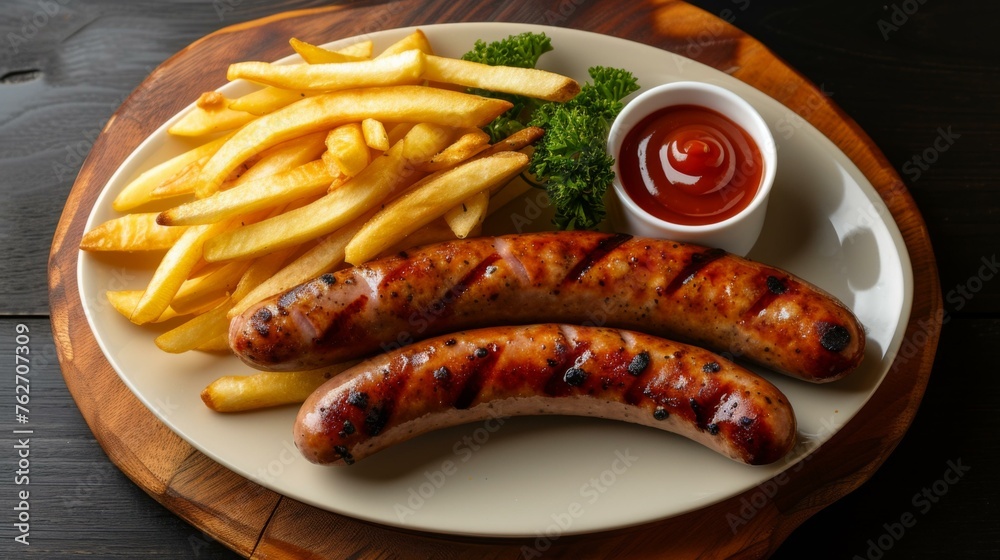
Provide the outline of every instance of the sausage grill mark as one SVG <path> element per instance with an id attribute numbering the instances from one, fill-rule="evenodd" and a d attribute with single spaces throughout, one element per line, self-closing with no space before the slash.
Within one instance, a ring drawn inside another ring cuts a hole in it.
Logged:
<path id="1" fill-rule="evenodd" d="M 477 398 L 489 379 L 493 374 L 495 365 L 500 355 L 499 347 L 495 343 L 491 343 L 488 348 L 479 348 L 472 356 L 471 370 L 454 404 L 456 409 L 468 409 Z M 485 350 L 485 356 L 478 350 Z"/>
<path id="2" fill-rule="evenodd" d="M 600 240 L 598 244 L 581 258 L 567 274 L 561 283 L 564 286 L 578 281 L 597 263 L 618 247 L 633 237 L 627 234 L 617 234 L 612 236 L 606 237 Z"/>
<path id="3" fill-rule="evenodd" d="M 728 254 L 720 249 L 709 249 L 701 253 L 696 253 L 691 256 L 691 261 L 671 280 L 666 289 L 666 294 L 671 295 L 693 279 L 698 272 L 707 265 L 716 260 Z"/>

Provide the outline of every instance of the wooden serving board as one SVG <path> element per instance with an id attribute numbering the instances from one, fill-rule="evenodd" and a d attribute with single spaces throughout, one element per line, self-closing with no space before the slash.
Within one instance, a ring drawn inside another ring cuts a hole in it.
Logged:
<path id="1" fill-rule="evenodd" d="M 274 60 L 289 54 L 288 36 L 319 43 L 370 32 L 375 21 L 380 29 L 456 21 L 501 21 L 549 24 L 599 32 L 638 41 L 681 54 L 727 72 L 761 90 L 803 116 L 845 152 L 878 190 L 903 234 L 914 270 L 914 300 L 905 340 L 926 339 L 908 359 L 898 359 L 867 406 L 803 464 L 785 474 L 777 494 L 734 535 L 726 517 L 756 490 L 678 517 L 612 532 L 558 538 L 545 552 L 545 557 L 642 557 L 757 558 L 769 555 L 805 519 L 867 481 L 897 445 L 913 418 L 925 390 L 938 341 L 942 304 L 935 261 L 923 219 L 898 175 L 867 136 L 821 92 L 756 41 L 717 17 L 678 1 L 536 3 L 524 0 L 503 3 L 401 0 L 390 4 L 367 4 L 286 13 L 222 29 L 198 41 L 162 64 L 136 89 L 106 125 L 84 165 L 69 196 L 52 244 L 49 276 L 52 326 L 66 383 L 95 436 L 113 462 L 139 486 L 178 515 L 244 556 L 258 558 L 374 558 L 386 555 L 420 558 L 520 558 L 523 546 L 535 547 L 534 539 L 473 539 L 402 531 L 319 510 L 267 490 L 211 461 L 164 426 L 122 383 L 101 352 L 85 318 L 77 284 L 78 245 L 88 215 L 105 183 L 130 152 L 162 123 L 204 92 L 224 84 L 227 65 L 234 60 Z"/>

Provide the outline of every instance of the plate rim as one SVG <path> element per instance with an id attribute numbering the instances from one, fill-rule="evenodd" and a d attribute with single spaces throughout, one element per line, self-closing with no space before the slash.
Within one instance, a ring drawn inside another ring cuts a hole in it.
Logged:
<path id="1" fill-rule="evenodd" d="M 551 30 L 563 33 L 598 36 L 603 39 L 623 42 L 671 56 L 683 57 L 678 54 L 633 40 L 586 30 L 506 22 L 461 22 L 419 25 L 382 30 L 365 35 L 377 36 L 389 33 L 403 33 L 417 29 L 445 28 L 455 26 L 486 26 L 504 30 L 523 29 Z M 913 272 L 908 249 L 898 225 L 892 215 L 883 220 L 901 261 L 904 292 L 898 325 L 890 346 L 885 352 L 894 356 L 908 324 L 913 302 Z M 244 477 L 242 472 L 220 458 L 211 450 L 202 448 L 198 443 L 181 434 L 156 406 L 152 406 L 145 396 L 137 390 L 132 381 L 120 370 L 116 361 L 111 359 L 104 341 L 93 328 L 95 324 L 89 306 L 82 306 L 88 323 L 102 352 L 120 379 L 129 389 L 167 428 L 214 461 Z M 191 103 L 166 120 L 151 134 L 142 140 L 119 165 L 102 188 L 89 213 L 86 227 L 90 227 L 96 209 L 109 194 L 108 185 L 113 184 L 143 148 L 165 129 L 193 107 Z M 854 176 L 864 179 L 858 185 L 869 200 L 881 202 L 879 193 L 872 183 L 857 167 L 855 163 L 821 131 L 806 123 L 818 138 L 828 146 L 839 159 L 838 163 L 849 168 Z M 349 511 L 332 508 L 327 504 L 305 500 L 300 497 L 289 496 L 293 499 L 304 501 L 322 509 L 355 518 L 405 529 L 413 529 L 413 526 L 388 524 L 381 518 L 368 518 Z M 753 86 L 697 61 L 687 60 L 751 88 L 767 99 L 781 105 L 777 100 Z M 708 506 L 740 494 L 750 488 L 743 489 L 700 505 L 665 517 L 671 517 Z M 77 286 L 83 294 L 84 264 L 88 259 L 81 250 L 77 263 Z M 507 537 L 527 536 L 527 534 L 489 533 L 472 533 L 430 530 L 446 534 Z M 661 517 L 619 525 L 581 531 L 590 532 L 615 529 L 665 518 Z M 878 390 L 887 375 L 884 371 L 876 387 L 870 392 L 855 414 L 859 413 Z M 327 44 L 350 42 L 365 34 L 338 40 Z M 266 484 L 261 484 L 283 496 L 288 495 Z M 779 474 L 795 464 L 791 461 Z M 845 420 L 841 428 L 851 421 L 852 417 Z M 416 530 L 428 530 L 417 526 Z M 575 534 L 572 530 L 564 534 Z"/>

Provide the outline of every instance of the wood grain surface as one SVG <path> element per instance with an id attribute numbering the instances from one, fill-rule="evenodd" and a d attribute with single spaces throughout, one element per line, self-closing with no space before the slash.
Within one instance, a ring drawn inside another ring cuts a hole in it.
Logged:
<path id="1" fill-rule="evenodd" d="M 979 57 L 960 56 L 981 43 L 951 39 L 919 42 L 928 29 L 949 25 L 948 11 L 928 5 L 885 41 L 874 24 L 865 32 L 843 31 L 859 21 L 876 24 L 882 7 L 864 6 L 849 16 L 823 2 L 805 2 L 798 9 L 769 11 L 735 2 L 701 2 L 707 9 L 756 35 L 772 38 L 766 43 L 822 84 L 825 92 L 867 126 L 893 163 L 875 160 L 875 169 L 903 173 L 931 221 L 931 233 L 944 252 L 948 321 L 941 347 L 946 363 L 988 364 L 986 348 L 997 334 L 995 285 L 965 297 L 950 287 L 968 283 L 996 247 L 996 190 L 987 184 L 991 169 L 982 140 L 996 130 L 996 67 L 985 54 L 997 49 L 983 40 Z M 3 310 L 8 314 L 45 314 L 43 261 L 37 257 L 49 240 L 42 225 L 55 223 L 71 179 L 93 137 L 85 138 L 91 120 L 100 126 L 129 89 L 176 47 L 225 22 L 248 19 L 280 9 L 248 2 L 180 3 L 160 13 L 140 2 L 129 8 L 63 3 L 62 18 L 41 30 L 50 38 L 18 45 L 20 52 L 5 52 L 0 80 L 3 160 L 11 174 L 1 179 L 10 186 L 0 207 L 4 236 L 17 240 L 4 255 Z M 216 537 L 244 555 L 255 549 L 260 557 L 293 551 L 302 544 L 296 526 L 319 513 L 291 501 L 252 498 L 261 508 L 241 508 L 237 516 L 210 507 L 191 508 L 182 497 L 207 476 L 219 492 L 208 499 L 223 504 L 248 489 L 195 456 L 165 444 L 156 459 L 178 475 L 166 485 L 162 469 L 126 471 L 167 505 L 209 533 L 187 527 L 151 503 L 102 458 L 59 385 L 52 359 L 39 362 L 39 410 L 50 419 L 40 444 L 36 540 L 30 551 L 51 557 L 97 551 L 103 556 L 226 557 Z M 865 556 L 868 543 L 883 534 L 882 525 L 915 508 L 909 497 L 940 477 L 947 460 L 972 457 L 974 467 L 997 457 L 996 446 L 974 446 L 967 424 L 998 427 L 986 400 L 971 399 L 961 419 L 927 412 L 913 426 L 924 438 L 903 447 L 872 483 L 826 510 L 792 536 L 777 556 L 795 557 L 795 550 L 813 550 L 813 557 Z M 633 37 L 649 34 L 649 43 L 717 65 L 731 62 L 743 41 L 729 28 L 703 22 L 695 41 L 650 31 L 651 17 L 634 18 L 586 4 L 558 22 L 538 21 L 546 12 L 521 3 L 476 7 L 435 3 L 414 13 L 401 9 L 380 27 L 426 22 L 486 19 L 541 22 L 583 28 L 609 25 L 610 34 Z M 982 482 L 981 468 L 936 505 L 919 523 L 939 528 L 933 535 L 911 531 L 889 553 L 940 557 L 934 552 L 962 550 L 987 557 L 997 552 L 997 529 L 987 524 L 996 486 Z M 376 528 L 339 517 L 335 523 L 323 518 L 310 546 L 339 557 L 356 551 L 368 557 L 400 546 L 422 555 L 457 554 L 467 543 L 389 532 L 365 547 L 358 539 L 371 537 Z M 686 534 L 664 530 L 664 540 L 648 538 L 657 526 L 625 531 L 613 542 L 600 535 L 566 540 L 563 555 L 603 551 L 620 555 L 682 553 Z M 773 547 L 803 518 L 817 511 L 822 500 L 783 491 L 781 508 L 788 521 L 747 553 L 756 556 Z M 869 475 L 882 456 L 836 466 L 817 481 L 828 495 L 837 495 Z M 963 140 L 915 179 L 906 164 L 951 125 Z M 945 410 L 957 399 L 969 399 L 959 382 L 934 380 L 924 409 Z M 859 530 L 817 553 L 813 545 L 844 517 L 864 520 Z M 1 323 L 8 333 L 18 321 L 31 324 L 39 352 L 55 350 L 44 320 L 7 318 Z M 53 321 L 61 349 L 73 340 L 65 331 L 80 318 L 57 314 L 60 294 L 53 292 Z M 104 403 L 131 398 L 111 390 L 99 399 L 100 420 L 135 423 L 135 417 L 109 410 Z M 152 520 L 156 537 L 129 537 L 123 521 Z M 101 441 L 116 464 L 133 458 L 123 442 L 110 438 Z M 892 406 L 867 421 L 905 427 Z M 910 203 L 901 184 L 887 189 L 889 200 L 897 209 Z M 31 17 L 39 3 L 18 3 L 11 31 L 17 34 L 18 17 Z M 472 543 L 477 555 L 499 553 L 511 543 Z M 836 121 L 825 106 L 806 115 L 811 122 Z M 269 516 L 272 520 L 258 542 L 246 533 Z M 844 142 L 853 139 L 852 126 L 826 132 Z M 98 359 L 76 344 L 73 363 Z M 900 224 L 914 236 L 926 236 L 922 223 Z M 882 442 L 867 441 L 850 448 L 864 455 Z M 88 52 L 108 52 L 103 59 L 75 65 Z M 854 69 L 887 83 L 868 87 Z M 730 68 L 742 79 L 753 82 L 746 65 Z M 726 552 L 740 551 L 740 540 L 724 539 Z M 88 201 L 79 197 L 66 203 L 68 214 Z M 57 122 L 64 134 L 45 136 L 33 131 L 55 128 Z M 905 73 L 924 72 L 939 79 L 936 84 Z M 895 406 L 912 411 L 916 403 L 898 401 Z M 714 523 L 710 516 L 696 523 L 699 530 Z M 0 398 L 12 401 L 10 387 L 4 385 Z M 44 80 L 32 77 L 32 68 L 44 69 Z M 957 82 L 969 87 L 946 91 L 946 85 Z M 797 78 L 779 75 L 789 89 Z M 794 92 L 782 101 L 796 108 Z M 65 248 L 66 236 L 56 236 L 55 243 Z M 841 474 L 855 481 L 838 486 Z M 66 456 L 59 448 L 84 450 Z M 114 36 L 117 41 L 103 40 L 90 34 Z M 949 196 L 957 188 L 968 197 Z M 957 521 L 940 523 L 947 513 Z M 963 102 L 967 110 L 951 111 Z M 932 263 L 918 263 L 925 272 Z"/>

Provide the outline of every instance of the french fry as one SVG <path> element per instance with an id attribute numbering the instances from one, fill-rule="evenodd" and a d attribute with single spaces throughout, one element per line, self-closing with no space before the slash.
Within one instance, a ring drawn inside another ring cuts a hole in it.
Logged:
<path id="1" fill-rule="evenodd" d="M 348 177 L 352 177 L 356 175 L 368 165 L 370 160 L 370 153 L 366 144 L 361 123 L 350 123 L 337 127 L 329 132 L 325 141 L 327 150 L 323 155 L 323 161 L 327 163 L 329 174 L 342 174 Z"/>
<path id="2" fill-rule="evenodd" d="M 194 194 L 196 188 L 199 183 L 201 172 L 203 167 L 209 160 L 211 156 L 204 156 L 196 161 L 192 162 L 178 173 L 158 186 L 152 191 L 151 196 L 154 199 L 162 199 Z M 240 172 L 247 170 L 245 166 Z"/>
<path id="3" fill-rule="evenodd" d="M 313 133 L 281 143 L 257 155 L 256 162 L 236 178 L 225 182 L 219 188 L 223 190 L 228 190 L 250 182 L 259 182 L 280 173 L 286 172 L 318 158 L 325 149 L 324 139 L 326 135 L 322 132 Z M 195 192 L 199 198 L 204 198 L 216 192 L 213 188 L 214 184 L 198 182 Z"/>
<path id="4" fill-rule="evenodd" d="M 134 213 L 106 221 L 85 234 L 80 242 L 80 249 L 88 251 L 145 251 L 170 249 L 180 238 L 187 228 L 177 228 L 165 227 L 156 223 L 156 213 Z"/>
<path id="5" fill-rule="evenodd" d="M 203 93 L 197 102 L 195 107 L 167 130 L 170 135 L 195 137 L 238 128 L 254 120 L 257 115 L 234 110 L 229 107 L 230 101 L 217 91 Z"/>
<path id="6" fill-rule="evenodd" d="M 347 180 L 347 176 L 334 176 L 329 173 L 328 167 L 322 160 L 315 160 L 285 172 L 242 184 L 231 189 L 218 192 L 208 197 L 183 204 L 160 213 L 157 219 L 160 224 L 173 226 L 182 225 L 209 224 L 225 219 L 286 204 L 301 198 L 323 194 L 332 185 L 339 185 Z"/>
<path id="7" fill-rule="evenodd" d="M 388 150 L 390 146 L 387 133 L 384 126 L 380 121 L 370 118 L 366 118 L 361 122 L 362 132 L 365 144 L 369 147 L 376 150 L 383 151 Z"/>
<path id="8" fill-rule="evenodd" d="M 375 258 L 381 258 L 397 254 L 402 251 L 425 245 L 455 240 L 457 238 L 453 230 L 443 218 L 438 218 L 423 226 L 408 235 L 397 243 L 378 254 Z"/>
<path id="9" fill-rule="evenodd" d="M 228 340 L 228 335 L 224 334 L 216 337 L 196 347 L 195 350 L 207 352 L 220 352 L 231 353 L 231 349 Z"/>
<path id="10" fill-rule="evenodd" d="M 430 43 L 424 32 L 418 29 L 410 34 L 389 46 L 376 57 L 376 59 L 389 57 L 404 52 L 411 50 L 418 50 L 426 54 L 434 54 Z"/>
<path id="11" fill-rule="evenodd" d="M 316 370 L 291 372 L 264 372 L 241 376 L 225 376 L 214 381 L 202 391 L 201 396 L 204 403 L 211 409 L 218 412 L 239 412 L 304 402 L 308 396 L 329 379 L 355 365 L 357 360 Z"/>
<path id="12" fill-rule="evenodd" d="M 250 261 L 234 261 L 226 263 L 213 272 L 201 277 L 185 281 L 178 290 L 169 306 L 180 313 L 195 313 L 210 310 L 227 297 L 236 287 L 242 276 L 250 265 Z"/>
<path id="13" fill-rule="evenodd" d="M 442 149 L 450 139 L 449 129 L 428 125 L 419 125 L 381 157 L 377 158 L 359 174 L 314 203 L 269 219 L 222 234 L 208 241 L 205 246 L 205 258 L 208 262 L 259 256 L 280 248 L 298 244 L 335 231 L 383 200 L 396 190 L 404 188 L 420 179 L 423 175 L 412 168 L 414 164 L 425 160 Z"/>
<path id="14" fill-rule="evenodd" d="M 289 41 L 290 45 L 295 52 L 300 55 L 305 62 L 309 64 L 341 63 L 344 62 L 358 62 L 366 59 L 366 57 L 356 56 L 326 49 L 292 37 Z"/>
<path id="15" fill-rule="evenodd" d="M 346 262 L 356 265 L 368 260 L 399 241 L 415 230 L 437 218 L 469 196 L 502 184 L 526 168 L 530 158 L 518 152 L 505 152 L 463 163 L 456 167 L 430 176 L 406 194 L 385 207 L 368 222 L 348 245 L 346 249 Z"/>
<path id="16" fill-rule="evenodd" d="M 393 145 L 405 136 L 415 125 L 415 123 L 398 123 L 388 130 L 388 138 L 390 146 Z"/>
<path id="17" fill-rule="evenodd" d="M 373 52 L 373 41 L 369 40 L 364 40 L 349 45 L 334 52 L 365 59 L 370 59 Z"/>
<path id="18" fill-rule="evenodd" d="M 229 80 L 244 79 L 265 85 L 300 91 L 330 91 L 375 86 L 387 86 L 419 83 L 424 67 L 424 54 L 417 50 L 411 50 L 388 57 L 356 62 L 347 62 L 324 64 L 307 64 L 281 65 L 263 62 L 241 62 L 230 65 L 227 74 Z"/>
<path id="19" fill-rule="evenodd" d="M 514 133 L 492 145 L 479 156 L 484 157 L 505 151 L 519 151 L 534 143 L 544 135 L 544 129 L 537 127 L 526 127 Z"/>
<path id="20" fill-rule="evenodd" d="M 143 290 L 121 290 L 119 291 L 107 291 L 106 296 L 113 308 L 119 313 L 126 318 L 130 317 L 143 294 Z M 168 307 L 160 316 L 151 322 L 156 323 L 170 320 L 180 315 L 172 308 Z"/>
<path id="21" fill-rule="evenodd" d="M 255 261 L 249 266 L 242 276 L 232 295 L 210 310 L 195 317 L 181 325 L 158 336 L 154 341 L 159 348 L 169 353 L 178 353 L 192 350 L 216 338 L 227 334 L 229 325 L 228 313 L 233 303 L 244 297 L 248 292 L 264 278 L 274 274 L 294 248 L 273 253 Z"/>
<path id="22" fill-rule="evenodd" d="M 568 77 L 539 69 L 489 65 L 465 60 L 427 55 L 423 75 L 426 80 L 525 96 L 549 101 L 564 102 L 576 96 L 580 90 L 579 83 Z"/>
<path id="23" fill-rule="evenodd" d="M 482 191 L 473 195 L 457 206 L 453 207 L 444 214 L 444 219 L 456 237 L 463 240 L 478 226 L 482 223 L 486 216 L 490 198 L 488 191 Z"/>
<path id="24" fill-rule="evenodd" d="M 298 285 L 332 270 L 344 262 L 344 252 L 347 244 L 374 213 L 370 211 L 342 228 L 327 236 L 312 248 L 287 265 L 278 272 L 260 284 L 233 306 L 229 313 L 230 319 L 241 313 L 254 304 L 270 296 L 287 291 Z"/>
<path id="25" fill-rule="evenodd" d="M 520 177 L 516 177 L 491 196 L 487 214 L 488 217 L 515 199 L 520 197 L 534 188 Z M 537 192 L 545 192 L 541 190 Z"/>
<path id="26" fill-rule="evenodd" d="M 305 92 L 284 89 L 271 86 L 266 87 L 233 100 L 229 105 L 230 109 L 249 113 L 253 115 L 260 116 L 270 113 L 312 94 Z"/>
<path id="27" fill-rule="evenodd" d="M 119 212 L 126 212 L 154 200 L 153 191 L 159 186 L 187 168 L 190 164 L 211 156 L 230 138 L 231 133 L 217 139 L 192 149 L 168 160 L 144 172 L 132 181 L 118 194 L 113 202 L 113 208 Z"/>
<path id="28" fill-rule="evenodd" d="M 340 125 L 372 117 L 383 122 L 417 122 L 457 127 L 480 127 L 491 121 L 497 116 L 513 106 L 510 102 L 420 86 L 391 86 L 350 90 L 308 97 L 247 124 L 219 149 L 202 170 L 201 181 L 220 184 L 232 170 L 249 157 L 283 141 L 321 130 L 328 130 Z"/>
<path id="29" fill-rule="evenodd" d="M 168 251 L 154 273 L 143 295 L 130 316 L 130 321 L 141 325 L 157 319 L 166 309 L 181 285 L 201 258 L 204 244 L 207 240 L 220 234 L 231 226 L 229 222 L 221 222 L 216 224 L 195 226 L 188 228 L 177 242 Z"/>
<path id="30" fill-rule="evenodd" d="M 228 327 L 227 313 L 230 306 L 231 298 L 226 298 L 226 300 L 207 312 L 197 315 L 185 323 L 158 336 L 154 341 L 161 350 L 171 353 L 179 353 L 193 349 L 217 337 L 226 335 Z"/>
<path id="31" fill-rule="evenodd" d="M 420 171 L 431 172 L 449 168 L 478 154 L 489 148 L 489 135 L 479 129 L 474 129 L 464 134 L 452 144 L 426 162 L 419 166 Z"/>

